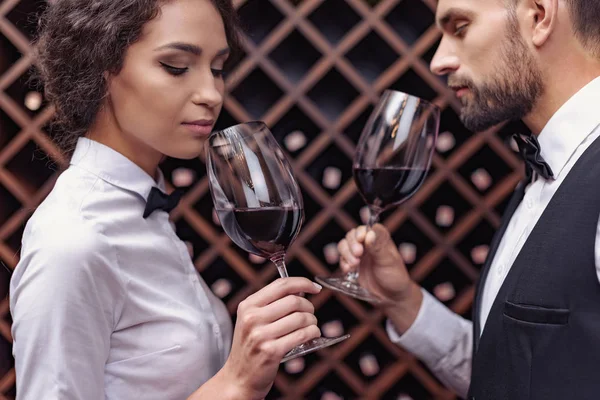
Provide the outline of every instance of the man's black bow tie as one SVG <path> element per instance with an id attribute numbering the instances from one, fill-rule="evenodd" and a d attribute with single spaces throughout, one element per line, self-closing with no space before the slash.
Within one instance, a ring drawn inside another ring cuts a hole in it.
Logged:
<path id="1" fill-rule="evenodd" d="M 554 176 L 550 166 L 546 162 L 541 155 L 541 150 L 540 145 L 536 137 L 531 134 L 524 137 L 516 133 L 513 137 L 517 144 L 521 155 L 526 164 L 526 178 L 529 182 L 532 176 L 532 172 L 536 172 L 540 176 L 547 180 Z"/>
<path id="2" fill-rule="evenodd" d="M 180 200 L 182 196 L 183 192 L 178 189 L 173 192 L 169 195 L 166 194 L 156 187 L 153 187 L 151 190 L 147 200 L 147 203 L 144 211 L 143 218 L 146 218 L 152 214 L 156 210 L 162 210 L 168 213 L 176 207 Z"/>

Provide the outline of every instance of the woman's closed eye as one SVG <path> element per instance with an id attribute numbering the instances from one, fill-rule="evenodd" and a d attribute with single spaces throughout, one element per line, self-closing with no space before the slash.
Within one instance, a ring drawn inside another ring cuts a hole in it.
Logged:
<path id="1" fill-rule="evenodd" d="M 188 71 L 188 67 L 177 67 L 161 62 L 160 61 L 161 66 L 165 69 L 166 72 L 174 76 L 179 76 L 183 74 Z"/>

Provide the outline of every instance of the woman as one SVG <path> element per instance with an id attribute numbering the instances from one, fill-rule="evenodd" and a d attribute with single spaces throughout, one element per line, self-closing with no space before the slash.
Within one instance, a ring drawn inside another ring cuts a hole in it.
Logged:
<path id="1" fill-rule="evenodd" d="M 166 156 L 187 159 L 197 157 L 221 110 L 224 92 L 222 70 L 235 43 L 236 19 L 230 0 L 56 0 L 42 17 L 38 47 L 39 66 L 48 98 L 55 104 L 61 144 L 72 154 L 70 167 L 60 176 L 54 188 L 29 221 L 24 233 L 21 257 L 10 284 L 18 395 L 20 399 L 262 399 L 268 393 L 283 355 L 297 345 L 320 335 L 311 303 L 294 293 L 318 293 L 321 287 L 301 277 L 277 280 L 240 303 L 235 333 L 224 305 L 211 293 L 194 268 L 186 247 L 171 228 L 167 213 L 178 200 L 167 196 L 158 164 Z"/>

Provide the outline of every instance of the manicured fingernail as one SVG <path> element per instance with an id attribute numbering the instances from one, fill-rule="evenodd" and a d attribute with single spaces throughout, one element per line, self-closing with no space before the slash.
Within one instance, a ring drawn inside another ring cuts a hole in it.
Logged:
<path id="1" fill-rule="evenodd" d="M 320 291 L 322 290 L 322 286 L 317 283 L 313 282 L 314 286 Z"/>

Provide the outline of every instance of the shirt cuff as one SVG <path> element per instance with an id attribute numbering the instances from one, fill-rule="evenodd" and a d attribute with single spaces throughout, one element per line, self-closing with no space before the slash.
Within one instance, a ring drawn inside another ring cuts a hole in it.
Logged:
<path id="1" fill-rule="evenodd" d="M 391 341 L 407 350 L 429 365 L 437 365 L 440 360 L 453 350 L 457 337 L 464 333 L 464 325 L 461 317 L 450 310 L 429 293 L 429 292 L 422 288 L 423 300 L 416 319 L 406 332 L 402 335 L 397 332 L 392 322 L 388 319 L 386 323 L 386 331 Z"/>

